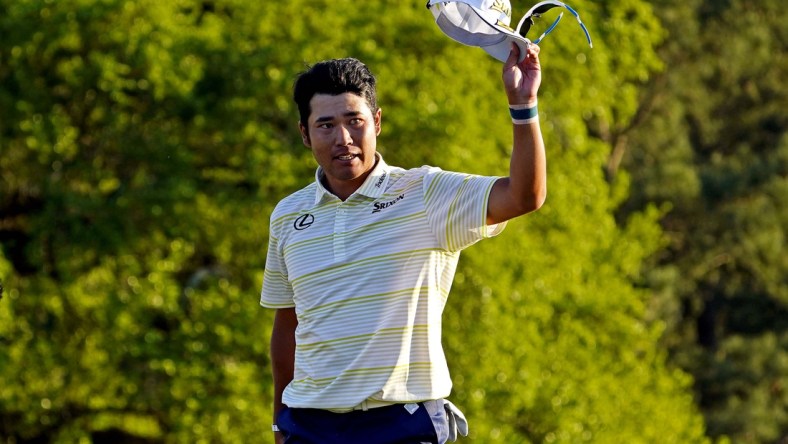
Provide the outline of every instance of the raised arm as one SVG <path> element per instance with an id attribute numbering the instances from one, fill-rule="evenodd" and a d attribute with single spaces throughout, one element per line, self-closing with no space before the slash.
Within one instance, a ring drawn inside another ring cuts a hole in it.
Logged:
<path id="1" fill-rule="evenodd" d="M 513 44 L 512 52 L 504 65 L 502 77 L 510 107 L 516 109 L 517 119 L 528 123 L 513 123 L 513 147 L 511 156 L 509 177 L 499 179 L 494 185 L 488 202 L 487 215 L 487 224 L 499 223 L 530 212 L 539 209 L 546 199 L 546 160 L 544 144 L 538 118 L 528 119 L 536 110 L 537 95 L 541 80 L 541 70 L 538 57 L 539 47 L 533 43 L 528 47 L 528 53 L 521 63 L 517 63 L 519 56 L 519 48 Z"/>
<path id="2" fill-rule="evenodd" d="M 292 381 L 294 374 L 295 344 L 295 332 L 298 322 L 294 308 L 277 309 L 275 316 L 271 339 L 271 345 L 270 349 L 274 387 L 273 423 L 276 424 L 276 418 L 283 407 L 282 394 L 286 386 Z M 284 437 L 279 433 L 275 433 L 277 444 L 284 442 Z"/>

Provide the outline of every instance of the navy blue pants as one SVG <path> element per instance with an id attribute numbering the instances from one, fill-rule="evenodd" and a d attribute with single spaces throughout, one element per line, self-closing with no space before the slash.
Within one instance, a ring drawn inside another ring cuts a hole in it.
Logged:
<path id="1" fill-rule="evenodd" d="M 419 408 L 411 413 L 401 404 L 365 410 L 358 410 L 346 413 L 334 413 L 326 410 L 285 407 L 279 414 L 277 424 L 286 439 L 286 444 L 419 444 L 423 443 L 438 444 L 445 442 L 445 438 L 439 440 L 434 421 L 438 421 L 437 428 L 441 429 L 440 421 L 446 421 L 445 413 L 441 418 L 440 412 L 431 416 L 424 403 L 418 403 Z"/>

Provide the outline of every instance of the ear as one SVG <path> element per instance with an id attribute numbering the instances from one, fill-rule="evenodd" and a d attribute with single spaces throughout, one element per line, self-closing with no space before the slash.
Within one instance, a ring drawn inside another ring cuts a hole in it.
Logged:
<path id="1" fill-rule="evenodd" d="M 380 108 L 379 107 L 375 113 L 374 118 L 375 125 L 376 135 L 380 135 L 381 131 L 381 125 L 382 109 Z"/>
<path id="2" fill-rule="evenodd" d="M 302 139 L 303 144 L 308 147 L 311 148 L 311 142 L 308 131 L 308 127 L 307 129 L 299 119 L 298 125 L 299 129 Z"/>

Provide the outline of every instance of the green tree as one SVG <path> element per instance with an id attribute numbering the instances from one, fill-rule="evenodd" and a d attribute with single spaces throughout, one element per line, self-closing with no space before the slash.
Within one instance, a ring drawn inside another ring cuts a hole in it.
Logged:
<path id="1" fill-rule="evenodd" d="M 549 179 L 547 204 L 537 213 L 513 222 L 502 236 L 467 250 L 449 304 L 445 330 L 465 333 L 448 337 L 460 405 L 468 405 L 477 431 L 472 436 L 482 442 L 703 442 L 703 423 L 694 412 L 692 396 L 684 391 L 690 381 L 684 374 L 665 365 L 663 354 L 655 347 L 661 326 L 644 322 L 645 305 L 651 294 L 638 289 L 640 262 L 659 247 L 661 236 L 654 222 L 658 213 L 651 208 L 620 224 L 612 217 L 625 189 L 623 180 L 614 186 L 606 183 L 602 168 L 612 147 L 587 133 L 584 118 L 609 127 L 626 127 L 635 116 L 638 89 L 661 64 L 652 50 L 662 32 L 647 3 L 615 2 L 593 11 L 590 4 L 577 6 L 594 37 L 594 50 L 585 49 L 579 31 L 563 25 L 541 45 L 545 76 L 540 107 L 548 147 Z M 504 171 L 506 156 L 502 155 L 492 173 Z M 505 117 L 486 123 L 501 122 L 500 134 L 507 134 Z M 498 143 L 505 154 L 506 136 Z M 482 75 L 492 79 L 498 74 L 494 71 Z"/>
<path id="2" fill-rule="evenodd" d="M 260 19 L 273 23 L 276 18 L 244 4 L 73 1 L 56 2 L 3 2 L 0 76 L 2 84 L 2 233 L 4 255 L 14 264 L 14 273 L 5 280 L 9 295 L 3 306 L 0 334 L 9 344 L 0 352 L 2 434 L 12 440 L 46 439 L 52 442 L 73 442 L 122 429 L 125 434 L 175 441 L 238 441 L 258 434 L 269 416 L 265 313 L 255 308 L 252 288 L 259 285 L 262 267 L 263 219 L 274 203 L 266 194 L 280 189 L 305 156 L 276 147 L 293 146 L 296 139 L 286 140 L 284 119 L 276 108 L 268 107 L 280 93 L 267 82 L 271 75 L 265 56 L 271 45 L 260 45 Z"/>
<path id="3" fill-rule="evenodd" d="M 295 130 L 297 114 L 290 99 L 291 80 L 309 61 L 351 55 L 366 61 L 379 78 L 384 122 L 379 147 L 388 161 L 407 167 L 428 164 L 483 174 L 505 174 L 511 136 L 498 63 L 479 50 L 454 43 L 440 33 L 422 3 L 326 1 L 248 2 L 240 0 L 163 2 L 0 0 L 0 241 L 0 272 L 7 295 L 0 303 L 0 438 L 8 442 L 256 442 L 269 434 L 271 387 L 267 353 L 271 314 L 256 305 L 265 254 L 268 214 L 278 200 L 308 182 L 315 165 Z M 456 381 L 454 397 L 471 419 L 472 439 L 479 442 L 703 442 L 703 424 L 692 403 L 688 376 L 668 366 L 657 344 L 661 325 L 644 319 L 649 294 L 641 288 L 640 264 L 659 246 L 658 212 L 650 207 L 617 224 L 614 213 L 627 192 L 624 181 L 611 187 L 601 172 L 611 145 L 588 134 L 585 119 L 610 127 L 625 127 L 635 114 L 639 88 L 661 66 L 654 50 L 662 32 L 647 2 L 631 0 L 602 5 L 576 4 L 594 36 L 595 48 L 589 51 L 574 24 L 565 23 L 542 44 L 545 75 L 540 110 L 550 158 L 550 195 L 543 211 L 512 223 L 503 235 L 466 251 L 445 317 L 446 344 Z"/>
<path id="4" fill-rule="evenodd" d="M 742 443 L 781 442 L 788 439 L 788 397 L 784 388 L 788 382 L 788 258 L 785 254 L 788 217 L 788 117 L 785 112 L 788 92 L 784 79 L 788 76 L 788 32 L 783 24 L 788 17 L 781 2 L 718 2 L 697 0 L 692 2 L 660 1 L 660 16 L 671 34 L 660 54 L 671 68 L 648 87 L 641 108 L 642 122 L 628 134 L 630 149 L 623 166 L 632 174 L 632 193 L 623 214 L 654 202 L 669 209 L 662 222 L 671 242 L 655 259 L 647 280 L 657 295 L 652 304 L 653 316 L 667 321 L 666 345 L 670 348 L 672 360 L 695 375 L 697 395 L 708 425 L 709 434 Z"/>

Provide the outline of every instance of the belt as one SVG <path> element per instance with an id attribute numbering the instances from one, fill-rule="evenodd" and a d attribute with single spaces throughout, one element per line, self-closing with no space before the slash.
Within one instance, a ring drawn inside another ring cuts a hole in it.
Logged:
<path id="1" fill-rule="evenodd" d="M 397 404 L 403 404 L 403 403 L 391 401 L 384 401 L 372 399 L 366 399 L 359 404 L 351 408 L 329 409 L 325 409 L 334 413 L 347 413 L 353 411 L 366 411 L 370 409 L 385 407 Z"/>

